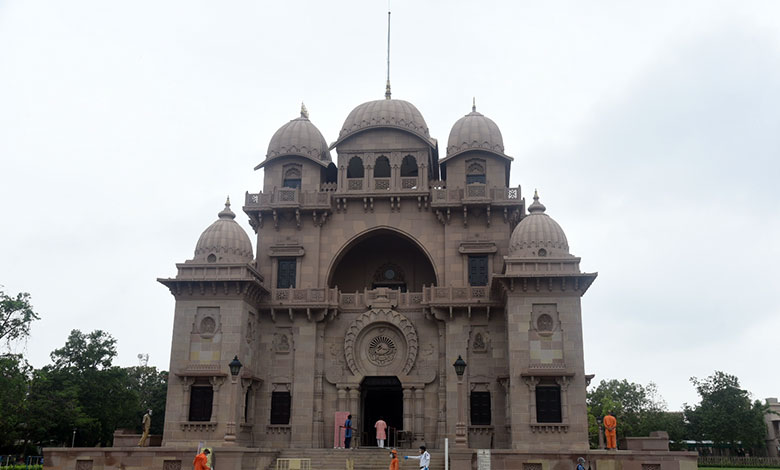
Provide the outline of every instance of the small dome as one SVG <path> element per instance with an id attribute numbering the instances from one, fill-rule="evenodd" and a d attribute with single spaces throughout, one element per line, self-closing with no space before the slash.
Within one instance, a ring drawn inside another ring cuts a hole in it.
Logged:
<path id="1" fill-rule="evenodd" d="M 558 223 L 545 213 L 546 207 L 539 202 L 538 193 L 534 193 L 534 202 L 528 207 L 529 215 L 522 219 L 511 235 L 509 251 L 512 257 L 528 258 L 539 257 L 549 257 L 553 258 L 570 257 L 568 242 L 564 232 Z"/>
<path id="2" fill-rule="evenodd" d="M 449 158 L 458 154 L 471 150 L 479 150 L 488 151 L 508 158 L 504 153 L 504 146 L 501 132 L 495 122 L 476 111 L 476 106 L 472 105 L 472 112 L 459 119 L 452 127 L 448 140 L 446 157 Z"/>
<path id="3" fill-rule="evenodd" d="M 235 215 L 230 209 L 229 197 L 224 208 L 218 215 L 219 218 L 204 231 L 197 242 L 193 262 L 208 263 L 250 263 L 253 259 L 253 250 L 249 237 L 245 231 L 235 220 Z"/>
<path id="4" fill-rule="evenodd" d="M 433 146 L 433 140 L 430 136 L 428 127 L 420 111 L 412 104 L 406 101 L 391 99 L 382 99 L 361 104 L 352 110 L 345 121 L 339 134 L 338 140 L 331 148 L 352 135 L 369 128 L 395 128 L 405 130 L 414 134 Z"/>
<path id="5" fill-rule="evenodd" d="M 254 169 L 260 168 L 268 163 L 271 159 L 284 156 L 298 156 L 310 159 L 326 167 L 332 160 L 326 140 L 318 129 L 309 121 L 307 109 L 302 104 L 301 117 L 292 120 L 278 129 L 271 139 L 267 151 L 266 160 Z"/>

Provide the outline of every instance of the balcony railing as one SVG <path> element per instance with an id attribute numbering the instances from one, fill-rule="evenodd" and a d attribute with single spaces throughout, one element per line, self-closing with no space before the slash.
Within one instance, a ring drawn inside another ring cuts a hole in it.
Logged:
<path id="1" fill-rule="evenodd" d="M 297 188 L 275 188 L 267 193 L 246 193 L 245 204 L 248 208 L 265 209 L 271 209 L 289 207 L 297 207 L 319 209 L 325 209 L 330 208 L 331 202 L 331 192 L 327 191 L 303 191 Z"/>
<path id="2" fill-rule="evenodd" d="M 488 188 L 485 184 L 474 183 L 466 186 L 466 188 L 431 188 L 432 205 L 447 205 L 474 202 L 488 202 L 492 204 L 498 204 L 505 203 L 516 204 L 521 201 L 521 192 L 519 187 L 515 188 Z"/>
<path id="3" fill-rule="evenodd" d="M 490 299 L 490 289 L 486 286 L 442 287 L 423 287 L 422 292 L 403 292 L 391 289 L 367 289 L 355 292 L 342 292 L 335 288 L 301 288 L 271 289 L 271 295 L 268 304 L 284 308 L 292 308 L 321 307 L 348 309 L 366 309 L 372 306 L 389 304 L 401 308 L 409 308 L 429 306 L 464 305 L 483 305 L 495 303 L 495 299 Z"/>

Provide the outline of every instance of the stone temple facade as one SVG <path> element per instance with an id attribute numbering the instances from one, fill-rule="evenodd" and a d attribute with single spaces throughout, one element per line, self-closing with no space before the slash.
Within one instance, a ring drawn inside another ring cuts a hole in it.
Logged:
<path id="1" fill-rule="evenodd" d="M 343 411 L 352 413 L 357 445 L 375 445 L 373 424 L 381 415 L 391 428 L 390 445 L 407 443 L 441 449 L 445 437 L 455 442 L 456 424 L 462 418 L 469 448 L 511 449 L 518 452 L 582 452 L 587 450 L 586 386 L 589 380 L 584 368 L 580 299 L 597 275 L 580 271 L 580 259 L 570 253 L 566 236 L 536 195 L 528 207 L 519 187 L 509 186 L 511 157 L 506 154 L 498 125 L 475 109 L 453 124 L 443 156 L 420 111 L 409 102 L 390 98 L 360 104 L 348 115 L 334 143 L 329 145 L 303 108 L 299 117 L 283 125 L 272 137 L 264 160 L 255 169 L 264 169 L 262 191 L 246 193 L 242 208 L 256 236 L 256 251 L 228 201 L 215 222 L 201 234 L 192 259 L 178 265 L 176 278 L 160 279 L 176 299 L 163 446 L 191 446 L 206 442 L 270 449 L 333 447 Z M 460 381 L 452 365 L 459 356 L 468 364 Z M 233 376 L 228 364 L 237 357 L 243 367 Z"/>

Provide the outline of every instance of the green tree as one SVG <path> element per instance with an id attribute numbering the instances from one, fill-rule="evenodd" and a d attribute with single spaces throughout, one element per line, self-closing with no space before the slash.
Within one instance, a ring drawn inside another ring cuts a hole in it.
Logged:
<path id="1" fill-rule="evenodd" d="M 88 334 L 84 334 L 79 330 L 72 330 L 63 348 L 55 349 L 50 355 L 55 367 L 61 369 L 70 368 L 82 373 L 89 370 L 109 368 L 117 354 L 116 341 L 111 335 L 101 330 L 96 330 Z"/>
<path id="2" fill-rule="evenodd" d="M 139 366 L 126 369 L 130 379 L 132 388 L 138 395 L 139 403 L 139 407 L 135 414 L 135 426 L 132 426 L 139 432 L 141 432 L 143 415 L 148 408 L 153 411 L 152 425 L 150 430 L 151 434 L 162 434 L 163 430 L 163 420 L 165 408 L 167 391 L 168 375 L 168 371 L 158 371 L 156 367 L 144 366 Z"/>
<path id="3" fill-rule="evenodd" d="M 24 412 L 32 367 L 19 355 L 6 354 L 8 355 L 0 355 L 0 374 L 2 378 L 0 382 L 0 428 L 0 452 L 11 452 L 15 442 L 20 438 L 22 429 L 24 425 Z"/>
<path id="4" fill-rule="evenodd" d="M 612 380 L 606 381 L 602 380 L 595 390 L 587 392 L 587 397 L 589 429 L 589 438 L 592 447 L 597 447 L 598 441 L 598 429 L 597 418 L 605 416 L 608 412 L 612 411 L 618 420 L 617 435 L 619 440 L 629 436 L 647 436 L 651 431 L 668 430 L 656 426 L 666 426 L 670 423 L 664 423 L 664 415 L 666 408 L 664 401 L 658 396 L 655 384 L 651 383 L 646 386 L 622 380 Z"/>
<path id="5" fill-rule="evenodd" d="M 767 407 L 759 401 L 751 402 L 750 393 L 740 387 L 738 378 L 717 370 L 713 375 L 701 380 L 694 377 L 690 379 L 702 400 L 698 405 L 691 407 L 686 404 L 684 408 L 685 419 L 690 423 L 691 436 L 699 440 L 711 440 L 717 445 L 729 447 L 733 449 L 740 448 L 750 449 L 761 448 L 764 444 L 766 432 L 763 416 Z"/>
<path id="6" fill-rule="evenodd" d="M 34 311 L 30 301 L 30 294 L 26 293 L 19 293 L 14 297 L 8 295 L 0 288 L 0 342 L 8 346 L 14 341 L 25 338 L 29 335 L 31 322 L 39 319 L 39 315 Z"/>

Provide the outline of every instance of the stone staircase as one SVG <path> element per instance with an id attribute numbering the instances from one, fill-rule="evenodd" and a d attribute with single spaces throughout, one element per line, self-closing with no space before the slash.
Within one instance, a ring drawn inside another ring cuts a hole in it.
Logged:
<path id="1" fill-rule="evenodd" d="M 346 459 L 354 459 L 354 470 L 388 470 L 390 463 L 390 449 L 368 448 L 358 448 L 349 450 L 343 449 L 287 449 L 280 452 L 277 458 L 311 458 L 311 470 L 346 470 Z M 419 470 L 419 460 L 404 460 L 403 455 L 418 455 L 418 449 L 398 449 L 400 470 Z M 430 470 L 444 470 L 444 450 L 429 450 L 431 461 Z M 276 470 L 276 462 L 274 461 L 266 470 Z"/>

